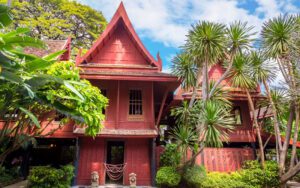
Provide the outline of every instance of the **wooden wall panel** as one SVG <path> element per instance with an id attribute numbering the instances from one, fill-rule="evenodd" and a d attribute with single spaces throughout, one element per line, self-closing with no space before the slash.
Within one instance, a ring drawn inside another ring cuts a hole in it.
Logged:
<path id="1" fill-rule="evenodd" d="M 127 167 L 125 171 L 125 185 L 129 185 L 129 174 L 133 172 L 137 174 L 137 184 L 140 185 L 150 185 L 151 183 L 150 162 L 150 143 L 149 139 L 127 139 L 126 142 L 125 151 L 126 149 L 126 155 L 125 160 L 126 158 Z"/>
<path id="2" fill-rule="evenodd" d="M 145 59 L 142 55 L 138 50 L 129 35 L 127 31 L 122 24 L 119 23 L 115 31 L 111 34 L 110 38 L 99 51 L 96 56 L 92 59 L 91 63 L 112 64 L 127 64 L 146 65 L 148 64 Z"/>
<path id="3" fill-rule="evenodd" d="M 80 138 L 80 152 L 78 170 L 77 184 L 80 185 L 89 185 L 90 183 L 91 172 L 96 170 L 99 174 L 100 179 L 99 180 L 100 183 L 103 184 L 105 179 L 104 168 L 104 156 L 105 156 L 104 152 L 105 150 L 104 139 L 98 138 L 93 139 L 91 138 Z"/>
<path id="4" fill-rule="evenodd" d="M 203 154 L 198 156 L 196 162 L 196 163 L 200 165 L 204 165 L 206 167 L 207 171 L 211 171 L 228 172 L 235 171 L 241 168 L 244 161 L 249 160 L 254 160 L 254 154 L 252 149 L 250 148 L 205 148 Z"/>

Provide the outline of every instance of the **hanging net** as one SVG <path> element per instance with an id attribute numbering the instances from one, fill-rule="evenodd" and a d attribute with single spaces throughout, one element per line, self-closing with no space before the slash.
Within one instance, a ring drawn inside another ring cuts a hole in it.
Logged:
<path id="1" fill-rule="evenodd" d="M 111 180 L 116 181 L 121 179 L 123 175 L 123 173 L 126 167 L 126 163 L 124 164 L 108 164 L 104 163 L 104 164 L 106 171 L 107 174 Z"/>

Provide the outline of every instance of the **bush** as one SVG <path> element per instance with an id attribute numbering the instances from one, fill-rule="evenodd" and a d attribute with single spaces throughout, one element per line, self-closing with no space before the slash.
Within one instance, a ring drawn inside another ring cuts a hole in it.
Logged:
<path id="1" fill-rule="evenodd" d="M 6 169 L 5 167 L 1 166 L 0 167 L 0 187 L 2 187 L 6 185 L 8 185 L 12 183 L 16 180 L 18 179 L 18 171 L 20 171 L 16 168 Z"/>
<path id="2" fill-rule="evenodd" d="M 230 174 L 224 173 L 214 172 L 208 174 L 206 179 L 201 185 L 202 188 L 247 188 L 278 187 L 279 183 L 278 166 L 276 162 L 272 161 L 266 161 L 265 165 L 265 169 L 263 170 L 260 165 L 257 161 L 246 161 L 241 171 L 235 172 Z"/>
<path id="3" fill-rule="evenodd" d="M 201 188 L 254 188 L 253 186 L 249 185 L 242 181 L 242 179 L 241 175 L 237 172 L 231 173 L 232 174 L 216 172 L 212 172 L 207 174 L 207 178 L 201 183 Z"/>
<path id="4" fill-rule="evenodd" d="M 185 170 L 183 175 L 183 179 L 185 183 L 190 188 L 196 188 L 200 187 L 202 182 L 206 179 L 206 171 L 204 167 L 202 166 L 192 166 L 194 167 L 189 167 Z"/>
<path id="5" fill-rule="evenodd" d="M 177 187 L 181 180 L 181 176 L 180 175 L 176 170 L 174 167 L 163 167 L 159 169 L 156 176 L 156 183 L 157 183 L 159 187 Z"/>
<path id="6" fill-rule="evenodd" d="M 248 183 L 249 184 L 254 185 L 260 187 L 278 187 L 280 183 L 278 164 L 274 161 L 266 161 L 265 163 L 265 167 L 264 171 L 258 161 L 246 161 L 241 172 L 243 180 L 243 181 Z"/>
<path id="7" fill-rule="evenodd" d="M 176 167 L 180 164 L 181 156 L 182 155 L 178 152 L 178 148 L 176 144 L 167 144 L 165 148 L 165 150 L 160 157 L 160 165 L 161 167 L 165 166 L 169 166 Z"/>
<path id="8" fill-rule="evenodd" d="M 74 176 L 74 167 L 70 165 L 65 165 L 67 166 L 64 166 L 60 169 L 53 168 L 49 166 L 43 166 L 33 167 L 30 172 L 30 174 L 28 178 L 29 182 L 31 188 L 52 188 L 50 187 L 65 188 L 70 187 L 71 181 Z"/>

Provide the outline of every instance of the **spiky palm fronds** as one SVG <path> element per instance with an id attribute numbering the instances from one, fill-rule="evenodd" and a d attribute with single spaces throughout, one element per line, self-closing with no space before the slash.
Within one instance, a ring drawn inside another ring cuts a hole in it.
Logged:
<path id="1" fill-rule="evenodd" d="M 222 24 L 205 21 L 202 21 L 192 27 L 187 36 L 187 41 L 184 48 L 193 58 L 196 63 L 207 62 L 211 64 L 216 63 L 218 59 L 219 59 L 223 56 L 226 49 L 226 33 L 225 26 Z"/>
<path id="2" fill-rule="evenodd" d="M 206 146 L 213 147 L 222 147 L 223 145 L 223 141 L 226 141 L 228 138 L 228 131 L 234 130 L 233 129 L 234 121 L 229 112 L 225 107 L 214 101 L 210 100 L 206 102 L 205 103 L 203 108 L 201 108 L 199 120 L 199 126 L 200 134 Z"/>
<path id="3" fill-rule="evenodd" d="M 172 70 L 172 74 L 176 75 L 182 82 L 182 87 L 185 89 L 196 86 L 196 84 L 198 68 L 193 62 L 191 59 L 191 58 L 187 53 L 183 52 L 184 53 L 178 54 L 172 59 L 172 64 L 171 68 Z"/>
<path id="4" fill-rule="evenodd" d="M 194 105 L 191 109 L 187 101 L 183 101 L 181 106 L 171 109 L 171 116 L 174 116 L 176 120 L 176 124 L 178 125 L 182 125 L 186 126 L 195 127 L 195 126 L 197 123 L 197 110 Z"/>
<path id="5" fill-rule="evenodd" d="M 250 64 L 250 59 L 248 55 L 238 54 L 240 55 L 235 56 L 234 60 L 233 61 L 233 66 L 229 76 L 231 79 L 232 86 L 244 89 L 251 89 L 255 87 L 256 87 L 256 83 L 254 79 L 251 77 L 250 70 L 251 69 Z"/>
<path id="6" fill-rule="evenodd" d="M 276 77 L 276 74 L 278 71 L 277 67 L 274 62 L 271 61 L 267 59 L 267 58 L 262 52 L 252 51 L 250 55 L 250 59 L 249 63 L 250 69 L 249 71 L 251 76 L 253 77 L 256 82 L 263 83 L 264 81 L 268 82 L 272 82 Z"/>
<path id="7" fill-rule="evenodd" d="M 229 25 L 229 26 L 226 31 L 227 31 L 228 43 L 227 45 L 229 50 L 229 53 L 233 53 L 234 54 L 237 52 L 241 53 L 243 49 L 250 49 L 251 45 L 251 41 L 252 43 L 254 40 L 252 37 L 256 34 L 253 32 L 252 31 L 254 27 L 252 26 L 248 26 L 247 22 L 236 21 Z"/>
<path id="8" fill-rule="evenodd" d="M 290 49 L 294 44 L 294 42 L 292 39 L 292 34 L 295 32 L 296 28 L 296 20 L 295 16 L 291 15 L 279 15 L 281 16 L 271 19 L 264 23 L 261 33 L 262 39 L 262 45 L 266 52 L 269 57 L 276 58 L 280 56 L 286 56 Z"/>
<path id="9" fill-rule="evenodd" d="M 226 108 L 231 108 L 230 96 L 228 92 L 225 90 L 224 90 L 222 85 L 220 85 L 218 86 L 214 89 L 210 98 L 210 100 L 212 100 L 219 103 Z M 209 86 L 209 93 L 213 87 L 214 87 L 215 83 L 214 81 L 210 81 Z"/>

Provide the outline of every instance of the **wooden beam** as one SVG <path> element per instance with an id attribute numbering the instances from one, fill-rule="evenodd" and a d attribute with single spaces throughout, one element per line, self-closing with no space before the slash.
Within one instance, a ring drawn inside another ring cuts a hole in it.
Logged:
<path id="1" fill-rule="evenodd" d="M 163 110 L 167 96 L 168 95 L 169 87 L 167 87 L 164 94 L 160 108 L 158 116 L 156 123 L 156 126 L 157 128 L 160 121 Z"/>
<path id="2" fill-rule="evenodd" d="M 117 129 L 119 125 L 119 116 L 120 112 L 119 114 L 120 108 L 119 110 L 120 106 L 120 82 L 118 79 L 117 84 L 117 101 L 116 116 L 116 127 L 115 128 Z"/>
<path id="3" fill-rule="evenodd" d="M 154 98 L 154 82 L 152 82 L 151 85 L 151 114 L 152 112 L 151 116 L 152 122 L 151 120 L 152 124 L 151 122 L 151 128 L 155 128 L 155 116 L 154 101 L 155 101 Z"/>

